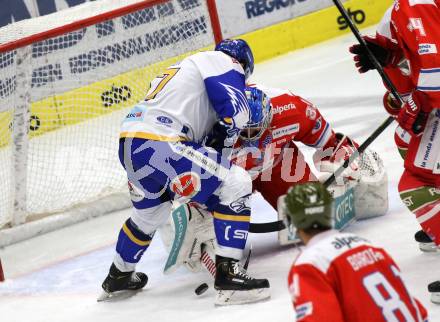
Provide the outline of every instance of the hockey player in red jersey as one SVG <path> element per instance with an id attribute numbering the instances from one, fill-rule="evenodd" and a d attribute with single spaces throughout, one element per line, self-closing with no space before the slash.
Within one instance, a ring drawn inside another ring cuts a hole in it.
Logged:
<path id="1" fill-rule="evenodd" d="M 289 191 L 285 199 L 288 217 L 306 246 L 296 259 L 288 275 L 288 284 L 296 314 L 296 321 L 307 322 L 352 322 L 409 321 L 420 322 L 427 321 L 427 312 L 420 302 L 411 296 L 402 280 L 399 268 L 386 251 L 373 245 L 365 239 L 350 233 L 342 233 L 331 229 L 333 218 L 333 199 L 322 184 L 316 182 L 294 185 Z"/>
<path id="2" fill-rule="evenodd" d="M 440 245 L 440 134 L 439 130 L 440 118 L 440 24 L 440 0 L 401 0 L 395 2 L 393 7 L 380 23 L 390 30 L 390 38 L 384 37 L 366 38 L 367 44 L 381 64 L 386 67 L 395 67 L 404 58 L 408 59 L 412 89 L 406 102 L 401 108 L 397 105 L 394 110 L 388 111 L 395 116 L 400 126 L 410 134 L 404 165 L 405 169 L 399 184 L 400 195 L 405 204 L 416 216 L 423 230 L 436 245 Z M 351 52 L 355 54 L 356 65 L 362 73 L 373 68 L 365 51 L 358 45 L 351 47 Z M 433 302 L 440 303 L 440 282 L 434 282 L 428 286 Z"/>
<path id="3" fill-rule="evenodd" d="M 253 178 L 253 188 L 261 193 L 264 198 L 276 209 L 278 198 L 286 193 L 293 184 L 317 180 L 295 142 L 300 142 L 317 149 L 316 163 L 321 172 L 332 172 L 354 151 L 354 144 L 349 138 L 341 134 L 336 134 L 328 123 L 313 104 L 287 90 L 253 85 L 246 90 L 251 113 L 251 122 L 246 125 L 237 142 L 233 154 L 234 162 L 247 170 Z M 351 167 L 343 172 L 346 177 L 356 177 L 356 163 L 352 163 Z M 256 88 L 262 90 L 267 97 L 259 97 Z M 263 115 L 253 115 L 253 110 L 263 111 Z M 259 108 L 254 109 L 253 105 L 263 105 L 263 109 Z"/>

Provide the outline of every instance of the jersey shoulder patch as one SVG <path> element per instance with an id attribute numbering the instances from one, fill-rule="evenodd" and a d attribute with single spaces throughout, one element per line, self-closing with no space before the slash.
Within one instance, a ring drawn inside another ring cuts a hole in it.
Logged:
<path id="1" fill-rule="evenodd" d="M 410 6 L 413 6 L 423 4 L 433 5 L 436 6 L 435 0 L 410 0 L 408 1 Z"/>

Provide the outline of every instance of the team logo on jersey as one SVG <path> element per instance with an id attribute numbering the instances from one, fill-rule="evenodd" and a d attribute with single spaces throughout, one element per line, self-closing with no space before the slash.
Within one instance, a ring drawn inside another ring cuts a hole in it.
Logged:
<path id="1" fill-rule="evenodd" d="M 322 125 L 322 119 L 323 118 L 319 117 L 316 122 L 312 130 L 312 134 L 315 134 L 321 129 Z"/>
<path id="2" fill-rule="evenodd" d="M 289 104 L 277 106 L 273 107 L 272 111 L 274 115 L 277 114 L 282 114 L 283 112 L 291 110 L 296 108 L 296 107 L 293 103 L 289 103 Z"/>
<path id="3" fill-rule="evenodd" d="M 250 212 L 249 199 L 251 195 L 247 195 L 247 196 L 242 197 L 231 203 L 230 204 L 229 206 L 234 212 L 239 213 L 246 210 Z"/>
<path id="4" fill-rule="evenodd" d="M 161 123 L 167 125 L 172 124 L 173 122 L 171 118 L 164 116 L 158 116 L 156 119 Z"/>
<path id="5" fill-rule="evenodd" d="M 420 45 L 419 43 L 418 54 L 421 55 L 431 54 L 435 54 L 437 53 L 437 49 L 435 44 L 421 43 Z"/>
<path id="6" fill-rule="evenodd" d="M 193 197 L 196 193 L 200 191 L 201 181 L 199 175 L 193 172 L 186 172 L 179 175 L 171 181 L 170 186 L 171 190 L 178 195 L 184 197 L 189 198 Z"/>
<path id="7" fill-rule="evenodd" d="M 134 202 L 140 202 L 145 196 L 142 190 L 137 187 L 134 185 L 129 181 L 128 182 L 128 186 L 131 199 Z"/>
<path id="8" fill-rule="evenodd" d="M 314 120 L 315 120 L 317 115 L 316 110 L 317 109 L 313 106 L 309 106 L 311 105 L 307 106 L 306 111 L 306 117 L 313 121 Z"/>
<path id="9" fill-rule="evenodd" d="M 227 84 L 224 84 L 220 82 L 220 83 L 225 89 L 230 99 L 230 102 L 233 108 L 234 114 L 234 118 L 230 120 L 230 126 L 227 131 L 228 134 L 231 135 L 238 133 L 239 129 L 235 128 L 234 123 L 238 123 L 245 124 L 249 119 L 250 112 L 245 94 L 237 88 Z"/>

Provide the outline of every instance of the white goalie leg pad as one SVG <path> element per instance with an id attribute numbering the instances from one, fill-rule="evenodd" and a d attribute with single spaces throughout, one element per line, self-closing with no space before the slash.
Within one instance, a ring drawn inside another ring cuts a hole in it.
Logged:
<path id="1" fill-rule="evenodd" d="M 169 255 L 164 270 L 166 274 L 174 272 L 179 267 L 183 264 L 188 269 L 193 272 L 198 272 L 201 268 L 202 244 L 210 242 L 215 238 L 212 222 L 212 216 L 208 211 L 186 204 L 182 204 L 175 208 L 172 213 L 169 220 L 160 230 L 161 237 L 169 252 Z"/>
<path id="2" fill-rule="evenodd" d="M 283 195 L 278 198 L 277 204 L 278 214 L 278 220 L 283 220 L 287 228 L 282 230 L 278 231 L 278 240 L 280 245 L 300 244 L 302 242 L 299 238 L 296 233 L 296 228 L 292 225 L 288 225 L 287 214 L 285 200 L 286 195 Z"/>
<path id="3" fill-rule="evenodd" d="M 243 291 L 223 290 L 218 290 L 215 301 L 215 306 L 237 305 L 251 303 L 259 302 L 270 298 L 270 288 L 262 288 L 260 289 L 256 289 Z"/>
<path id="4" fill-rule="evenodd" d="M 377 153 L 369 149 L 367 149 L 361 156 L 359 164 L 361 175 L 359 182 L 354 186 L 355 206 L 356 219 L 363 219 L 385 215 L 388 210 L 388 179 L 386 170 L 381 159 Z"/>

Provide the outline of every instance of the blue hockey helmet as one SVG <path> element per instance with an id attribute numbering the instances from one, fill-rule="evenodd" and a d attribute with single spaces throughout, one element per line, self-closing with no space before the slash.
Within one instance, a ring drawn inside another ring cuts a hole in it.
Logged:
<path id="1" fill-rule="evenodd" d="M 272 112 L 270 102 L 270 98 L 261 90 L 257 88 L 253 87 L 246 87 L 245 90 L 246 97 L 249 105 L 250 113 L 250 119 L 243 128 L 240 133 L 240 138 L 245 141 L 254 141 L 259 139 L 267 128 L 269 127 L 272 119 Z"/>
<path id="2" fill-rule="evenodd" d="M 246 81 L 250 77 L 253 72 L 254 68 L 254 60 L 252 52 L 247 42 L 241 39 L 224 39 L 215 46 L 215 51 L 220 51 L 234 58 L 243 65 Z"/>

